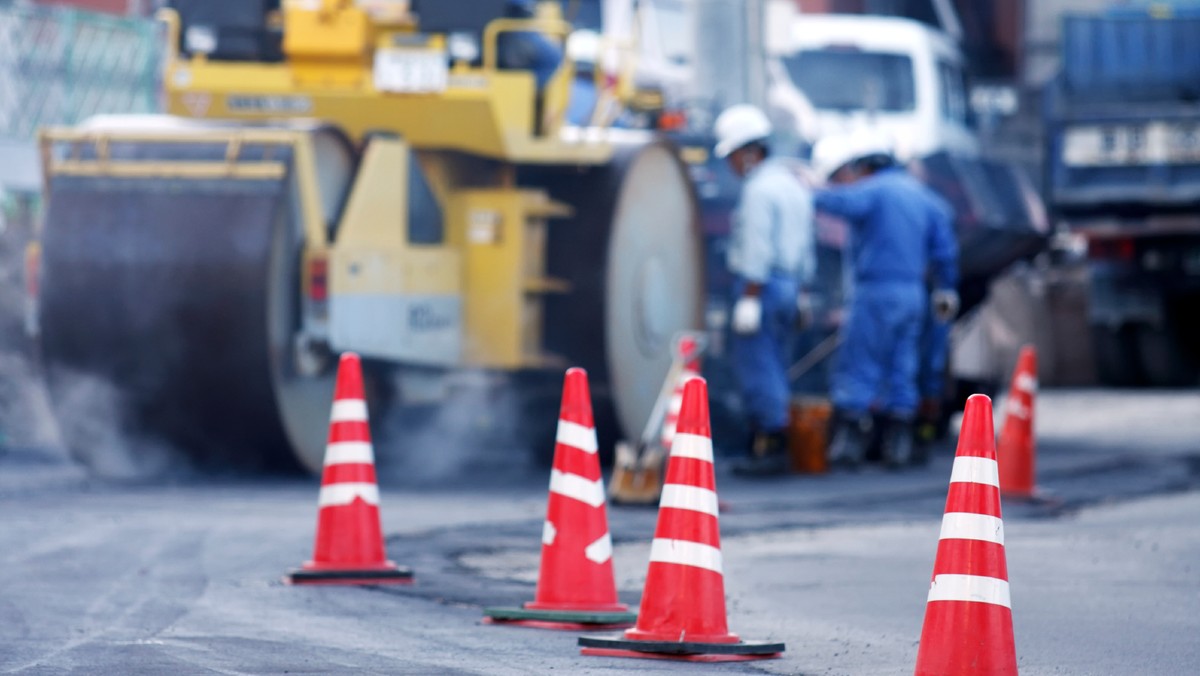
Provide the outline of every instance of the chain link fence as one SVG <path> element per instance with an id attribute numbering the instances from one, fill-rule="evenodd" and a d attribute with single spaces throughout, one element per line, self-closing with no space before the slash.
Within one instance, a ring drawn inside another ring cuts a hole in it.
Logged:
<path id="1" fill-rule="evenodd" d="M 159 28 L 153 20 L 103 15 L 65 8 L 6 3 L 0 4 L 0 139 L 23 142 L 34 138 L 39 126 L 75 124 L 92 115 L 104 113 L 143 113 L 159 111 L 159 66 L 162 48 Z"/>

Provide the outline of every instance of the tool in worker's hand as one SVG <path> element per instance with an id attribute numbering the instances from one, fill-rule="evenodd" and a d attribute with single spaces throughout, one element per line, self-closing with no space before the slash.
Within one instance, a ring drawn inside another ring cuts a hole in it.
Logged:
<path id="1" fill-rule="evenodd" d="M 842 333 L 838 332 L 827 337 L 788 369 L 787 374 L 789 382 L 794 382 L 804 375 L 831 355 L 841 344 L 843 340 Z"/>
<path id="2" fill-rule="evenodd" d="M 826 397 L 794 397 L 789 408 L 788 447 L 792 471 L 804 473 L 822 473 L 826 471 L 827 431 L 833 407 Z M 789 382 L 795 382 L 835 352 L 843 341 L 840 332 L 826 338 L 791 366 L 787 372 Z"/>
<path id="3" fill-rule="evenodd" d="M 637 445 L 623 440 L 616 445 L 613 474 L 609 486 L 609 497 L 614 503 L 631 504 L 656 504 L 660 496 L 666 450 L 666 438 L 659 444 L 656 440 L 668 415 L 669 406 L 689 363 L 698 360 L 705 347 L 704 336 L 698 333 L 682 333 L 677 336 L 672 362 Z"/>

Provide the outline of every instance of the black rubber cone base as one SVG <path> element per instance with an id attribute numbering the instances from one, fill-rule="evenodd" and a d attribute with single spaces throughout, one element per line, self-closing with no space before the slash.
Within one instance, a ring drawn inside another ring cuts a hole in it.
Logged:
<path id="1" fill-rule="evenodd" d="M 523 608 L 484 608 L 485 621 L 496 623 L 515 624 L 537 628 L 568 630 L 578 630 L 615 629 L 632 626 L 636 622 L 637 616 L 635 612 L 619 611 L 579 611 L 557 610 L 535 610 Z"/>
<path id="2" fill-rule="evenodd" d="M 389 584 L 410 584 L 413 580 L 413 572 L 410 568 L 397 566 L 392 568 L 368 569 L 298 569 L 290 571 L 284 578 L 284 583 L 299 585 L 304 584 L 313 585 L 317 584 L 362 585 Z"/>
<path id="3" fill-rule="evenodd" d="M 762 642 L 714 643 L 628 640 L 622 637 L 580 637 L 577 644 L 582 647 L 581 654 L 593 656 L 624 657 L 651 659 L 667 659 L 714 662 L 723 661 L 739 661 L 778 658 L 785 649 L 785 643 Z"/>

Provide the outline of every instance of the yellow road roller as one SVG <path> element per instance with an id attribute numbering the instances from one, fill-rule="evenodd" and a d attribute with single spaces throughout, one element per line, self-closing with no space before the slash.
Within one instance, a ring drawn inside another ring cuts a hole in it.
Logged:
<path id="1" fill-rule="evenodd" d="M 42 130 L 46 207 L 40 245 L 39 339 L 50 393 L 68 447 L 89 464 L 101 451 L 67 405 L 80 378 L 100 379 L 119 393 L 118 424 L 130 432 L 162 440 L 210 466 L 321 467 L 337 354 L 355 350 L 376 373 L 450 376 L 466 372 L 501 375 L 530 398 L 555 403 L 563 367 L 579 364 L 590 371 L 597 415 L 606 437 L 643 427 L 668 369 L 672 337 L 702 325 L 703 261 L 695 197 L 675 148 L 647 131 L 564 125 L 575 69 L 560 47 L 572 27 L 552 10 L 523 15 L 503 0 L 360 1 L 340 0 L 174 0 L 160 15 L 168 45 L 162 76 L 167 115 L 96 117 L 77 127 Z M 553 432 L 554 414 L 529 421 L 535 432 Z M 379 395 L 385 407 L 414 399 Z M 436 443 L 410 452 L 439 454 Z"/>

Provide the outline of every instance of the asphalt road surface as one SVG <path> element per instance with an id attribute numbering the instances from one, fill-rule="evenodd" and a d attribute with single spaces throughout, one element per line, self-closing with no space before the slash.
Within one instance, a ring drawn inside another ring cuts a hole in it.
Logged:
<path id="1" fill-rule="evenodd" d="M 316 479 L 180 479 L 134 483 L 94 480 L 52 448 L 6 448 L 0 459 L 0 673 L 239 674 L 326 673 L 396 674 L 665 673 L 912 674 L 952 460 L 947 448 L 927 468 L 894 475 L 872 469 L 856 475 L 800 476 L 752 483 L 718 471 L 729 627 L 745 638 L 786 641 L 781 660 L 714 665 L 579 656 L 575 633 L 483 625 L 480 607 L 516 604 L 533 598 L 547 477 L 528 471 L 470 473 L 459 480 L 432 482 L 394 477 L 381 486 L 388 555 L 417 569 L 413 587 L 288 587 L 279 577 L 310 556 L 316 513 Z M 1191 674 L 1200 655 L 1200 392 L 1049 391 L 1039 398 L 1039 483 L 1051 499 L 1035 504 L 1005 502 L 1005 531 L 1018 659 L 1022 674 Z M 654 509 L 614 508 L 610 512 L 619 590 L 624 601 L 638 602 L 655 517 Z"/>

